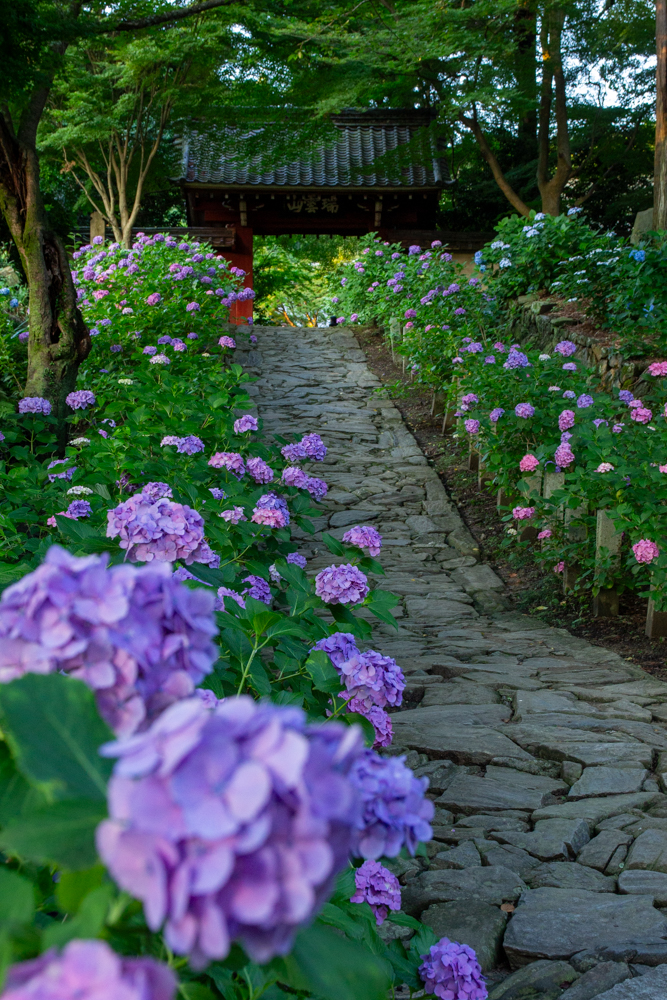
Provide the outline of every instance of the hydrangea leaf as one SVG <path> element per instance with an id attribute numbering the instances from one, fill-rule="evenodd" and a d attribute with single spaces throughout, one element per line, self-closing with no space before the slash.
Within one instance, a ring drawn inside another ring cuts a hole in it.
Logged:
<path id="1" fill-rule="evenodd" d="M 106 801 L 106 784 L 114 763 L 98 754 L 100 745 L 113 739 L 113 733 L 101 718 L 96 706 L 94 693 L 81 681 L 58 674 L 41 675 L 27 674 L 6 685 L 0 685 L 0 710 L 2 714 L 2 726 L 19 770 L 32 783 L 55 799 L 80 798 Z"/>
<path id="2" fill-rule="evenodd" d="M 47 800 L 37 788 L 33 787 L 17 769 L 7 744 L 3 740 L 0 744 L 0 826 L 5 826 L 11 818 L 18 816 L 46 804 Z"/>
<path id="3" fill-rule="evenodd" d="M 7 929 L 31 922 L 35 907 L 34 887 L 27 879 L 3 866 L 0 870 L 0 928 Z"/>
<path id="4" fill-rule="evenodd" d="M 313 650 L 305 663 L 305 667 L 312 679 L 315 689 L 327 693 L 335 693 L 341 690 L 341 680 L 337 670 L 333 665 L 327 653 L 322 650 Z"/>
<path id="5" fill-rule="evenodd" d="M 91 867 L 96 861 L 95 834 L 96 826 L 106 817 L 106 809 L 103 803 L 89 799 L 79 800 L 68 799 L 11 821 L 0 833 L 0 846 L 6 851 L 21 858 L 41 863 L 53 863 L 70 870 L 78 870 Z"/>
<path id="6" fill-rule="evenodd" d="M 342 556 L 345 554 L 345 546 L 338 540 L 328 533 L 322 533 L 322 540 L 328 549 L 333 555 Z"/>
<path id="7" fill-rule="evenodd" d="M 104 925 L 115 890 L 109 882 L 93 889 L 82 901 L 77 914 L 72 919 L 51 925 L 43 932 L 43 950 L 53 947 L 61 948 L 69 941 L 75 938 L 94 938 L 98 936 Z"/>
<path id="8" fill-rule="evenodd" d="M 294 989 L 305 990 L 324 1000 L 385 1000 L 393 977 L 387 963 L 373 954 L 365 947 L 344 937 L 319 923 L 315 923 L 299 934 L 291 954 L 283 961 L 287 978 L 281 981 Z"/>
<path id="9" fill-rule="evenodd" d="M 71 872 L 62 872 L 56 886 L 55 893 L 58 905 L 63 912 L 70 914 L 76 914 L 81 904 L 91 891 L 101 885 L 105 876 L 105 869 L 103 865 L 97 864 L 87 869 Z"/>
<path id="10" fill-rule="evenodd" d="M 353 613 L 347 608 L 341 605 L 328 605 L 328 609 L 332 615 L 337 624 L 346 626 L 340 631 L 350 631 L 357 639 L 366 640 L 370 639 L 372 632 L 371 627 L 367 622 L 360 618 L 355 617 Z"/>
<path id="11" fill-rule="evenodd" d="M 356 712 L 348 712 L 340 716 L 340 720 L 350 725 L 359 725 L 363 732 L 364 744 L 369 747 L 372 747 L 376 739 L 376 733 L 372 722 L 367 718 Z"/>

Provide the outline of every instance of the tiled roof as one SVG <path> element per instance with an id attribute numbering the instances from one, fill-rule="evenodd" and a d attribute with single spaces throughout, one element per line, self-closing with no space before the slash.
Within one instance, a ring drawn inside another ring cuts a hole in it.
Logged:
<path id="1" fill-rule="evenodd" d="M 264 166 L 262 154 L 243 159 L 233 148 L 238 131 L 233 128 L 226 129 L 224 142 L 219 136 L 214 145 L 195 137 L 183 143 L 181 182 L 235 186 L 239 185 L 296 187 L 367 188 L 381 187 L 434 188 L 450 181 L 446 165 L 437 155 L 434 139 L 428 129 L 432 121 L 431 112 L 409 110 L 401 111 L 344 112 L 331 118 L 340 135 L 315 144 L 307 154 L 283 165 Z M 410 150 L 401 152 L 400 147 L 415 139 L 412 155 Z M 261 134 L 261 126 L 253 132 L 246 130 L 243 134 L 246 140 L 252 134 Z M 380 157 L 386 157 L 385 162 L 373 169 Z M 219 151 L 224 144 L 229 153 Z"/>

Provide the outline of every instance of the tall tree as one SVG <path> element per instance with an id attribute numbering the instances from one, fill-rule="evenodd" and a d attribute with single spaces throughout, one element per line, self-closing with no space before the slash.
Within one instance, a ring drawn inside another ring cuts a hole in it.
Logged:
<path id="1" fill-rule="evenodd" d="M 0 0 L 0 21 L 3 25 L 0 53 L 4 56 L 0 87 L 0 207 L 19 253 L 28 282 L 30 314 L 26 395 L 46 397 L 62 423 L 67 411 L 65 397 L 74 387 L 78 367 L 90 350 L 90 334 L 76 305 L 76 297 L 64 245 L 48 223 L 40 183 L 40 171 L 37 144 L 38 129 L 69 46 L 83 40 L 162 27 L 222 6 L 230 6 L 234 0 L 209 0 L 180 7 L 167 2 L 147 4 L 139 0 L 116 2 L 73 0 Z"/>
<path id="2" fill-rule="evenodd" d="M 657 57 L 656 80 L 656 115 L 653 229 L 667 230 L 667 0 L 656 0 L 656 49 Z"/>

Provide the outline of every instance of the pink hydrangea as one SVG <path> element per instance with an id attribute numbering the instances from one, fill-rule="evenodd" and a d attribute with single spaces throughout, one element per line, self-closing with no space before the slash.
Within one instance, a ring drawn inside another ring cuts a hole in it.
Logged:
<path id="1" fill-rule="evenodd" d="M 161 301 L 161 296 L 159 292 L 154 292 L 147 296 L 145 301 L 149 306 L 153 306 L 157 304 Z"/>
<path id="2" fill-rule="evenodd" d="M 382 537 L 374 527 L 367 525 L 362 526 L 356 525 L 344 533 L 342 542 L 362 548 L 367 548 L 371 557 L 376 557 L 380 553 L 382 545 Z"/>
<path id="3" fill-rule="evenodd" d="M 559 445 L 556 449 L 554 457 L 556 465 L 562 468 L 566 467 L 574 462 L 575 457 L 568 443 L 566 442 Z"/>
<path id="4" fill-rule="evenodd" d="M 596 471 L 600 473 L 606 473 L 614 470 L 614 466 L 610 463 L 606 462 L 602 462 L 597 467 Z"/>
<path id="5" fill-rule="evenodd" d="M 648 367 L 648 373 L 654 376 L 667 376 L 667 361 L 662 361 L 653 363 Z"/>
<path id="6" fill-rule="evenodd" d="M 280 528 L 285 527 L 288 522 L 282 510 L 273 508 L 263 508 L 255 507 L 251 517 L 252 522 L 274 528 Z"/>
<path id="7" fill-rule="evenodd" d="M 551 529 L 547 528 L 548 529 L 544 529 L 538 533 L 537 538 L 539 540 L 543 540 L 547 539 L 551 537 L 553 533 Z"/>
<path id="8" fill-rule="evenodd" d="M 167 965 L 149 957 L 128 958 L 115 953 L 104 940 L 74 940 L 69 942 L 59 954 L 53 948 L 34 959 L 11 966 L 7 974 L 2 1000 L 172 1000 L 176 992 L 177 982 L 175 974 Z"/>
<path id="9" fill-rule="evenodd" d="M 467 945 L 452 942 L 444 936 L 436 944 L 432 945 L 427 954 L 420 956 L 425 960 L 419 969 L 419 974 L 425 984 L 425 992 L 436 996 L 443 1000 L 486 1000 L 488 993 L 475 952 Z"/>
<path id="10" fill-rule="evenodd" d="M 257 431 L 258 427 L 258 422 L 257 418 L 250 414 L 244 414 L 243 416 L 234 421 L 234 433 L 239 434 L 251 431 Z"/>
<path id="11" fill-rule="evenodd" d="M 467 433 L 473 435 L 478 434 L 480 427 L 480 421 L 476 419 L 466 419 L 464 422 L 464 426 Z"/>
<path id="12" fill-rule="evenodd" d="M 513 518 L 516 520 L 520 520 L 529 519 L 533 517 L 535 513 L 535 507 L 524 507 L 518 506 L 512 509 Z"/>
<path id="13" fill-rule="evenodd" d="M 519 467 L 521 472 L 532 472 L 539 467 L 539 460 L 532 454 L 528 453 L 520 460 Z"/>
<path id="14" fill-rule="evenodd" d="M 638 563 L 650 563 L 659 556 L 660 551 L 656 543 L 647 539 L 641 539 L 632 546 L 633 552 Z"/>
<path id="15" fill-rule="evenodd" d="M 355 886 L 356 890 L 350 901 L 354 903 L 368 902 L 375 916 L 377 926 L 382 925 L 390 910 L 395 911 L 401 910 L 401 896 L 400 885 L 396 876 L 379 862 L 372 860 L 366 860 L 355 872 Z"/>
<path id="16" fill-rule="evenodd" d="M 557 574 L 562 573 L 563 573 L 565 568 L 565 564 L 564 561 L 559 561 L 553 568 L 553 572 Z"/>
<path id="17" fill-rule="evenodd" d="M 243 477 L 246 470 L 243 458 L 239 453 L 217 452 L 208 460 L 208 465 L 214 468 L 225 468 L 239 479 Z"/>
<path id="18" fill-rule="evenodd" d="M 658 466 L 660 474 L 661 473 L 667 473 L 667 464 L 665 465 L 660 465 Z"/>
<path id="19" fill-rule="evenodd" d="M 565 409 L 560 413 L 558 420 L 558 425 L 561 432 L 565 432 L 574 426 L 575 422 L 575 414 L 573 410 Z"/>
<path id="20" fill-rule="evenodd" d="M 250 457 L 247 462 L 247 470 L 252 479 L 257 483 L 264 484 L 271 482 L 274 477 L 274 473 L 270 466 L 265 461 L 259 457 Z"/>
<path id="21" fill-rule="evenodd" d="M 639 406 L 631 409 L 630 412 L 631 419 L 636 422 L 643 424 L 648 424 L 651 420 L 653 415 L 651 410 L 645 407 Z"/>
<path id="22" fill-rule="evenodd" d="M 237 524 L 241 521 L 246 519 L 244 512 L 243 507 L 239 506 L 235 506 L 231 509 L 223 511 L 219 514 L 219 517 L 228 522 L 233 524 Z"/>
<path id="23" fill-rule="evenodd" d="M 316 593 L 326 604 L 357 604 L 362 602 L 367 595 L 369 590 L 366 576 L 356 567 L 349 563 L 342 565 L 333 565 L 326 568 L 317 575 L 315 581 Z"/>

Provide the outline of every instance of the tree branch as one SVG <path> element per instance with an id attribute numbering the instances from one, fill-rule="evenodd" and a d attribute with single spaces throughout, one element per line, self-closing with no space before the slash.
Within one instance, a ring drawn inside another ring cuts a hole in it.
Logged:
<path id="1" fill-rule="evenodd" d="M 100 23 L 93 30 L 99 33 L 104 33 L 126 31 L 135 31 L 145 28 L 182 20 L 193 15 L 201 13 L 224 6 L 239 2 L 239 0 L 204 0 L 204 2 L 197 3 L 187 8 L 178 8 L 174 10 L 138 19 L 122 21 L 115 23 Z"/>
<path id="2" fill-rule="evenodd" d="M 483 156 L 490 168 L 497 184 L 509 202 L 522 216 L 529 217 L 530 209 L 516 193 L 506 179 L 497 159 L 489 145 L 477 119 L 476 109 L 471 119 L 460 113 L 459 118 L 462 123 L 473 132 Z"/>

